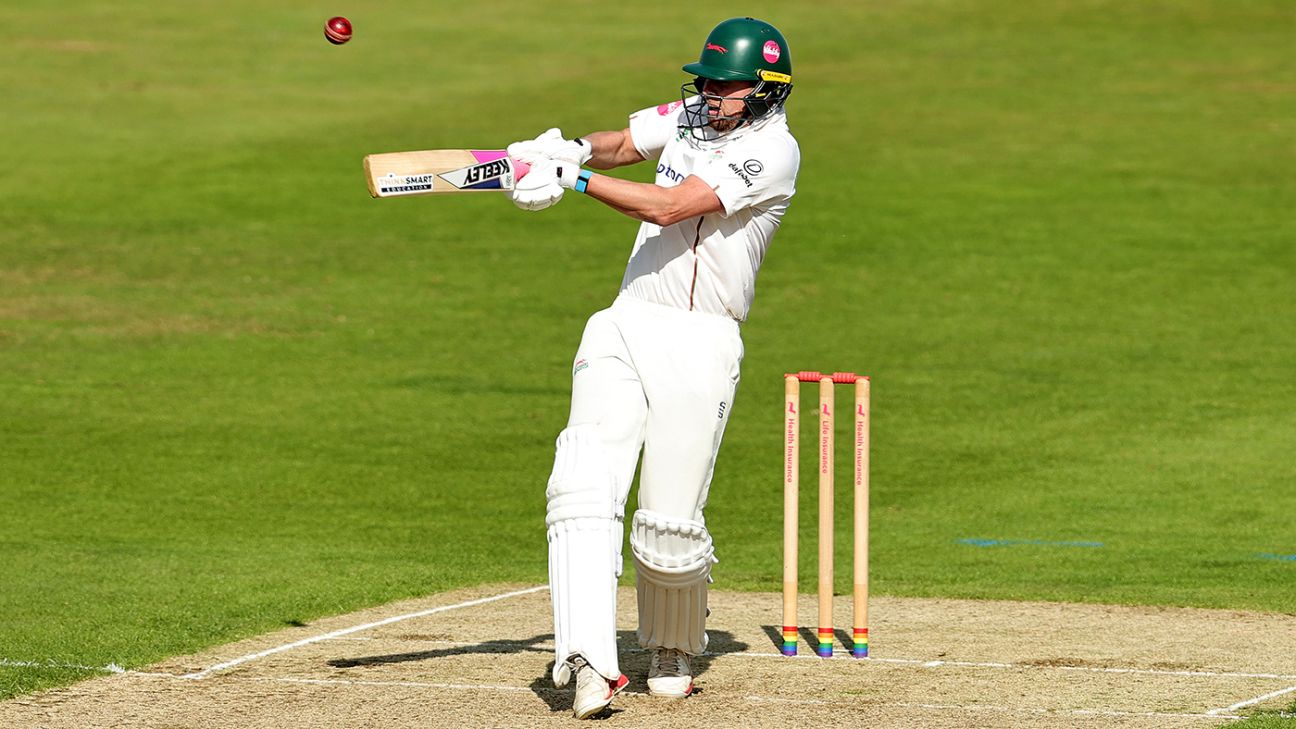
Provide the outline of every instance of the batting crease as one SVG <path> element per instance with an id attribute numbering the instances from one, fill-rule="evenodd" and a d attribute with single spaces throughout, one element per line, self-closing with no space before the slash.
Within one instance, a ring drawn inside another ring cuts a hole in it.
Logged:
<path id="1" fill-rule="evenodd" d="M 28 661 L 0 658 L 0 667 L 38 667 L 61 668 L 152 678 L 199 680 L 248 662 L 318 642 L 343 638 L 351 634 L 407 620 L 545 591 L 548 585 L 530 588 L 409 613 L 306 638 L 220 663 L 202 670 L 182 675 L 128 670 L 114 663 L 99 667 L 49 661 Z M 925 668 L 950 667 L 973 668 L 1040 669 L 1105 673 L 1216 678 L 1294 680 L 1296 675 L 1267 673 L 1245 673 L 1051 665 L 956 661 L 872 657 L 862 660 L 843 655 L 834 657 L 857 664 L 872 662 L 919 666 Z M 1228 719 L 1245 718 L 1232 712 L 1295 692 L 1296 685 L 1202 713 L 1131 712 L 1104 710 L 1019 708 L 984 705 L 913 704 L 901 703 L 877 704 L 891 707 L 1019 713 L 1084 715 L 1122 717 L 1146 717 Z M 490 690 L 512 692 L 532 692 L 533 688 L 501 685 L 293 678 L 285 677 L 254 677 L 240 680 L 322 685 L 395 686 L 457 690 Z M 816 705 L 829 705 L 834 702 L 808 699 L 791 699 L 750 695 L 746 699 L 758 702 Z M 733 652 L 729 653 L 707 653 L 712 656 L 789 659 L 780 653 Z M 471 642 L 434 640 L 426 642 L 459 646 L 494 645 L 495 641 Z M 822 661 L 822 657 L 807 655 L 794 658 Z"/>
<path id="2" fill-rule="evenodd" d="M 1291 693 L 1296 692 L 1296 686 L 1292 686 L 1225 707 L 1208 711 L 1208 714 L 1213 715 L 1224 716 L 1226 712 L 1232 712 L 1247 707 L 1262 703 L 1268 700 L 1282 696 Z"/>
<path id="3" fill-rule="evenodd" d="M 1171 718 L 1229 719 L 1239 719 L 1244 717 L 1220 714 L 1200 713 L 1132 712 L 1109 710 L 1063 709 L 1025 708 L 984 705 L 932 704 L 919 703 L 889 702 L 870 705 L 881 707 L 910 708 L 941 710 L 983 711 L 1005 713 L 1054 715 L 1075 715 L 1121 717 Z M 744 699 L 756 702 L 814 705 L 830 705 L 844 702 L 831 702 L 819 700 L 777 698 L 749 695 Z"/>
<path id="4" fill-rule="evenodd" d="M 870 662 L 920 666 L 926 668 L 951 667 L 974 668 L 1039 669 L 1084 672 L 1217 678 L 1296 680 L 1296 675 L 1288 674 L 1194 671 L 1178 671 L 1163 669 L 1076 666 L 990 662 L 949 661 L 914 659 L 870 657 L 865 659 L 856 658 L 847 653 L 834 654 L 834 659 L 848 663 L 865 664 Z M 820 661 L 827 660 L 816 655 L 785 656 L 779 653 L 736 652 L 723 654 L 708 654 L 753 658 L 769 658 Z"/>

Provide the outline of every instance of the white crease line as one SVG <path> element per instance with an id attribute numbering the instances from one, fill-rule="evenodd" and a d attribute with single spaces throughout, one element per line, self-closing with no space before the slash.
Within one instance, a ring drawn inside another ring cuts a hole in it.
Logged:
<path id="1" fill-rule="evenodd" d="M 185 679 L 199 680 L 213 674 L 247 662 L 292 649 L 409 619 L 423 617 L 451 610 L 480 605 L 509 598 L 530 594 L 549 589 L 547 585 L 527 589 L 430 609 L 393 617 L 304 639 L 230 660 L 202 670 L 180 676 Z"/>
<path id="2" fill-rule="evenodd" d="M 802 705 L 812 705 L 816 706 L 829 705 L 834 702 L 810 699 L 795 699 L 775 697 L 767 697 L 752 695 L 744 696 L 745 700 L 763 703 L 772 703 Z"/>
<path id="3" fill-rule="evenodd" d="M 979 711 L 1019 714 L 1074 715 L 1118 717 L 1175 718 L 1222 719 L 1237 719 L 1243 716 L 1209 713 L 1132 712 L 1108 710 L 1021 708 L 987 705 L 929 704 L 920 703 L 885 702 L 862 704 L 857 702 L 783 698 L 748 695 L 745 700 L 763 703 L 779 703 L 803 705 L 829 705 L 849 703 L 858 707 L 880 707 L 916 708 L 934 710 Z"/>
<path id="4" fill-rule="evenodd" d="M 265 677 L 245 679 L 250 681 L 320 685 L 393 686 L 419 688 L 428 688 L 458 690 L 472 690 L 476 689 L 511 692 L 532 692 L 529 687 L 485 684 L 459 684 L 401 681 L 348 680 L 334 679 L 269 678 Z"/>
<path id="5" fill-rule="evenodd" d="M 125 669 L 112 662 L 106 666 L 98 667 L 51 661 L 23 661 L 0 658 L 0 667 L 41 668 L 58 668 L 107 673 L 125 673 Z"/>
<path id="6" fill-rule="evenodd" d="M 1227 707 L 1211 710 L 1206 713 L 1212 715 L 1224 715 L 1225 712 L 1231 712 L 1291 693 L 1296 692 L 1296 686 L 1292 686 L 1251 699 L 1236 703 Z"/>
<path id="7" fill-rule="evenodd" d="M 932 704 L 893 702 L 869 703 L 864 706 L 961 711 L 982 711 L 1008 713 L 1046 715 L 1074 715 L 1116 717 L 1226 719 L 1243 719 L 1242 715 L 1227 713 L 1296 691 L 1296 685 L 1266 695 L 1202 713 L 1137 712 L 1106 710 L 1023 708 L 983 705 Z M 485 690 L 515 693 L 536 692 L 560 692 L 560 689 L 545 687 L 528 687 L 488 684 L 464 684 L 400 681 L 333 679 L 313 679 L 282 677 L 249 677 L 235 679 L 240 681 L 321 685 L 427 688 L 451 690 Z M 860 707 L 856 701 L 831 701 L 747 695 L 744 699 L 755 702 L 821 706 L 849 703 Z M 133 671 L 117 667 L 111 672 L 146 678 L 189 679 L 191 675 L 182 675 Z M 0 659 L 0 665 L 49 665 L 30 662 Z M 92 670 L 108 670 L 67 665 Z M 782 654 L 769 654 L 782 658 Z M 995 666 L 1012 664 L 986 664 Z M 894 662 L 901 659 L 888 659 Z"/>
<path id="8" fill-rule="evenodd" d="M 916 708 L 933 710 L 998 712 L 1003 713 L 1046 715 L 1076 715 L 1114 717 L 1215 719 L 1240 719 L 1244 716 L 1222 713 L 1233 708 L 1201 713 L 1142 712 L 1107 710 L 1022 708 L 988 705 L 973 705 L 884 702 L 861 704 L 852 700 L 828 701 L 747 695 L 744 699 L 755 702 L 821 706 L 844 704 L 869 707 Z M 538 692 L 560 692 L 560 689 L 545 687 L 538 688 L 490 684 L 462 684 L 404 681 L 293 678 L 285 677 L 249 677 L 236 680 L 259 682 L 322 685 L 427 688 L 453 690 L 483 690 L 515 693 Z M 1293 686 L 1289 691 L 1296 691 Z"/>
<path id="9" fill-rule="evenodd" d="M 1073 709 L 1019 708 L 989 705 L 972 705 L 884 702 L 861 704 L 852 700 L 829 701 L 809 699 L 795 699 L 749 695 L 744 699 L 755 702 L 821 706 L 826 705 L 849 704 L 856 707 L 899 708 L 916 708 L 934 710 L 963 711 L 979 711 L 1018 714 L 1053 715 L 1076 715 L 1114 717 L 1217 719 L 1239 719 L 1243 716 L 1218 713 L 1184 713 Z M 460 684 L 400 681 L 284 678 L 263 677 L 242 679 L 247 681 L 317 685 L 341 685 L 423 688 L 455 690 L 482 690 L 518 693 L 541 691 L 554 693 L 559 690 L 545 687 L 537 689 L 527 687 L 487 684 Z"/>
<path id="10" fill-rule="evenodd" d="M 870 657 L 859 660 L 846 652 L 836 652 L 832 658 L 849 663 L 886 663 L 917 666 L 925 668 L 953 667 L 974 668 L 1033 669 L 1105 673 L 1217 678 L 1296 680 L 1296 675 L 1286 674 L 1200 671 L 1106 667 L 1098 667 L 1034 664 L 1020 664 L 997 662 L 942 661 L 938 660 Z M 709 653 L 705 655 L 718 657 L 727 656 L 754 658 L 799 659 L 814 661 L 829 660 L 810 653 L 790 657 L 777 653 L 745 652 Z"/>
<path id="11" fill-rule="evenodd" d="M 1043 669 L 1082 672 L 1210 678 L 1296 680 L 1296 675 L 1289 674 L 1199 671 L 1181 670 L 1075 666 L 1036 664 L 1019 664 L 999 662 L 979 662 L 870 657 L 866 659 L 857 659 L 845 652 L 836 652 L 833 657 L 851 663 L 866 663 L 871 662 L 918 666 L 925 668 L 937 668 L 945 666 L 966 668 Z M 524 645 L 518 641 L 452 641 L 440 639 L 420 639 L 407 642 L 454 647 L 497 647 L 504 650 L 552 650 L 552 642 L 548 641 L 541 643 Z M 779 653 L 744 652 L 707 652 L 706 656 L 716 658 L 729 657 L 784 659 L 790 658 Z M 618 649 L 624 653 L 644 653 L 648 650 L 634 646 L 623 646 Z M 813 654 L 800 654 L 793 657 L 810 661 L 822 661 L 826 659 Z M 374 640 L 369 637 L 351 640 Z"/>

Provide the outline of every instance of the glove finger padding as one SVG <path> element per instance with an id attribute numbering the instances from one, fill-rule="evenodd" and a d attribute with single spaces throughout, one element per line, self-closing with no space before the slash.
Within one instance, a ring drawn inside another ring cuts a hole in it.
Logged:
<path id="1" fill-rule="evenodd" d="M 552 128 L 533 139 L 512 143 L 506 149 L 509 156 L 529 163 L 535 163 L 549 157 L 548 151 L 555 148 L 565 142 L 560 129 Z"/>
<path id="2" fill-rule="evenodd" d="M 592 155 L 592 145 L 586 141 L 565 140 L 559 128 L 551 128 L 534 139 L 510 144 L 507 148 L 507 153 L 513 158 L 530 163 L 534 163 L 547 159 L 565 160 L 580 165 L 588 161 Z"/>
<path id="3" fill-rule="evenodd" d="M 532 165 L 530 170 L 515 186 L 511 193 L 511 199 L 519 208 L 532 211 L 541 210 L 556 204 L 562 197 L 564 189 L 558 182 L 554 163 L 546 159 Z"/>

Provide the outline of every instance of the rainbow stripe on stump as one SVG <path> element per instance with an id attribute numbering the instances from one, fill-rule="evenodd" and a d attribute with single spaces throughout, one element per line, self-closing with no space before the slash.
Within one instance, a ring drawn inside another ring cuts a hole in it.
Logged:
<path id="1" fill-rule="evenodd" d="M 833 656 L 833 632 L 831 628 L 819 628 L 818 635 L 819 642 L 816 651 L 819 656 L 828 658 Z"/>
<path id="2" fill-rule="evenodd" d="M 852 653 L 855 658 L 868 658 L 868 628 L 855 628 L 853 631 L 853 646 Z"/>
<path id="3" fill-rule="evenodd" d="M 798 639 L 797 628 L 794 626 L 783 626 L 783 642 L 781 648 L 781 653 L 785 656 L 796 656 Z"/>

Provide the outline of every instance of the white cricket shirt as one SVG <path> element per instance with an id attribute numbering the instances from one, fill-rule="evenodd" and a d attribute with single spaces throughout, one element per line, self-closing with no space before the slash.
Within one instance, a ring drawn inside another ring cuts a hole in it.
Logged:
<path id="1" fill-rule="evenodd" d="M 715 190 L 724 210 L 664 227 L 645 222 L 640 226 L 622 282 L 620 294 L 673 307 L 725 316 L 740 322 L 746 319 L 755 294 L 755 279 L 774 234 L 793 194 L 800 160 L 799 147 L 789 130 L 783 109 L 751 126 L 742 128 L 718 139 L 696 140 L 688 129 L 681 129 L 686 102 L 678 101 L 633 113 L 628 124 L 633 143 L 645 159 L 657 161 L 655 184 L 666 187 L 678 185 L 689 175 L 696 175 Z M 688 106 L 705 103 L 695 96 L 687 101 Z"/>

